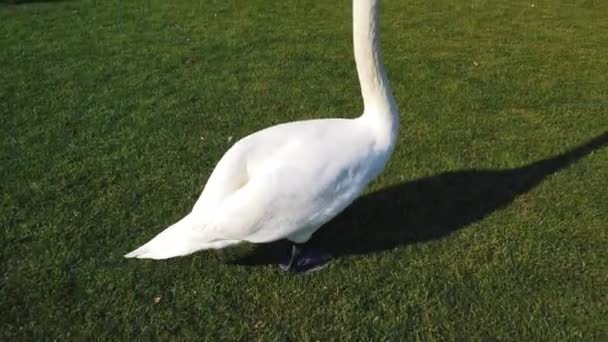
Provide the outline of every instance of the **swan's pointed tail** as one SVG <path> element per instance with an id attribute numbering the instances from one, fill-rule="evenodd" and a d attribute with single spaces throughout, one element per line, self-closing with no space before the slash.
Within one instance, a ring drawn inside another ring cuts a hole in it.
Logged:
<path id="1" fill-rule="evenodd" d="M 241 242 L 240 240 L 210 240 L 205 237 L 204 230 L 194 224 L 194 220 L 191 217 L 187 216 L 181 220 L 169 227 L 145 244 L 124 256 L 126 258 L 153 259 L 166 259 L 174 257 L 187 255 L 202 250 L 223 248 Z"/>

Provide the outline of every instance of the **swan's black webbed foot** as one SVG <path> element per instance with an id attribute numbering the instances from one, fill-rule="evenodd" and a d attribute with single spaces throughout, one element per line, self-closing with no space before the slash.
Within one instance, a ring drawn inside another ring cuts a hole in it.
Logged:
<path id="1" fill-rule="evenodd" d="M 279 263 L 279 267 L 284 271 L 294 273 L 310 273 L 321 269 L 327 266 L 332 258 L 330 254 L 315 248 L 305 246 L 305 244 L 299 244 L 295 243 L 292 245 L 291 252 L 286 257 L 286 258 Z"/>

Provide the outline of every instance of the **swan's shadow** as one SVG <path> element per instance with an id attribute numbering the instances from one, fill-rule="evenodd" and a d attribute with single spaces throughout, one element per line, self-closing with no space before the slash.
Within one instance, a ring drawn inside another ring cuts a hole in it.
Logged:
<path id="1" fill-rule="evenodd" d="M 391 249 L 404 244 L 428 241 L 441 238 L 484 218 L 493 212 L 510 204 L 518 196 L 531 190 L 547 177 L 576 162 L 593 151 L 608 145 L 608 131 L 585 143 L 562 154 L 518 168 L 502 170 L 472 170 L 452 171 L 396 185 L 362 197 L 318 232 L 310 243 L 321 247 L 337 257 L 348 255 L 372 253 Z M 256 247 L 252 252 L 233 261 L 241 265 L 256 265 L 275 264 L 280 256 L 288 250 L 288 243 L 283 241 Z"/>

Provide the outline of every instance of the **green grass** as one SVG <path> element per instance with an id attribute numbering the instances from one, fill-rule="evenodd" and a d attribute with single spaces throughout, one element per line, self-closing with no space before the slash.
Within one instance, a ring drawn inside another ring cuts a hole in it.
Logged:
<path id="1" fill-rule="evenodd" d="M 397 149 L 389 166 L 365 196 L 321 232 L 316 240 L 339 256 L 326 270 L 309 276 L 289 276 L 269 263 L 286 245 L 248 246 L 157 262 L 122 259 L 124 255 L 188 212 L 217 161 L 235 139 L 278 122 L 325 117 L 356 117 L 362 107 L 352 56 L 350 1 L 79 1 L 25 1 L 0 5 L 0 248 L 0 340 L 161 338 L 165 339 L 322 340 L 332 339 L 415 340 L 499 339 L 506 340 L 608 339 L 608 127 L 608 2 L 589 0 L 553 1 L 456 1 L 388 0 L 383 3 L 382 41 L 386 64 L 402 115 L 402 128 Z"/>

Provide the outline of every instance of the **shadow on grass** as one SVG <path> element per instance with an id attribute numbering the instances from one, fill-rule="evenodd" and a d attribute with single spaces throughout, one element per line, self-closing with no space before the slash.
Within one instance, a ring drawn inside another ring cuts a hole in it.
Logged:
<path id="1" fill-rule="evenodd" d="M 401 245 L 438 239 L 448 235 L 486 217 L 495 211 L 508 205 L 520 195 L 528 192 L 549 176 L 573 164 L 593 151 L 608 145 L 608 131 L 565 153 L 518 168 L 502 170 L 472 170 L 452 171 L 396 185 L 365 196 L 357 200 L 341 214 L 316 233 L 310 244 L 318 246 L 330 252 L 337 257 L 348 255 L 366 254 L 391 249 Z M 276 263 L 279 257 L 287 252 L 289 243 L 285 241 L 257 246 L 252 252 L 233 261 L 233 263 L 241 265 L 263 265 Z"/>

